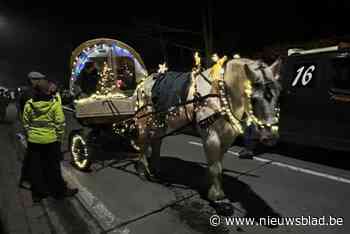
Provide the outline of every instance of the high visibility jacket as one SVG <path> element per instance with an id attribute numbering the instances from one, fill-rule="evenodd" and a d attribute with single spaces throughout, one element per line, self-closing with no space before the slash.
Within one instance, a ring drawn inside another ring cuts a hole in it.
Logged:
<path id="1" fill-rule="evenodd" d="M 45 144 L 52 143 L 58 141 L 62 141 L 64 136 L 65 119 L 61 103 L 60 95 L 56 95 L 52 100 L 48 101 L 33 101 L 33 99 L 28 100 L 25 105 L 22 119 L 24 127 L 27 133 L 27 138 L 28 142 L 40 144 Z"/>

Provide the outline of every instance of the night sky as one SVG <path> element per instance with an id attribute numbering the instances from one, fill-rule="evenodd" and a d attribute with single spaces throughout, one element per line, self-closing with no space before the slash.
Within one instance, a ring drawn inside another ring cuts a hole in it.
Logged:
<path id="1" fill-rule="evenodd" d="M 350 1 L 299 1 L 214 1 L 210 2 L 198 1 L 197 5 L 189 5 L 190 1 L 166 1 L 162 4 L 151 1 L 140 3 L 136 1 L 126 1 L 122 4 L 118 1 L 73 1 L 68 2 L 60 1 L 47 1 L 46 3 L 30 1 L 12 1 L 0 3 L 0 81 L 6 85 L 17 85 L 23 83 L 26 74 L 31 70 L 40 70 L 60 81 L 68 81 L 69 71 L 69 60 L 71 51 L 81 43 L 87 40 L 99 37 L 108 37 L 123 41 L 131 46 L 140 53 L 145 62 L 148 69 L 152 71 L 157 68 L 157 64 L 167 60 L 170 68 L 176 70 L 188 70 L 192 65 L 192 55 L 195 50 L 204 51 L 203 33 L 203 10 L 209 7 L 212 13 L 213 27 L 213 50 L 221 54 L 231 55 L 236 52 L 248 56 L 264 47 L 279 44 L 294 44 L 322 38 L 336 37 L 347 38 L 350 34 L 350 29 L 348 17 L 350 10 Z"/>

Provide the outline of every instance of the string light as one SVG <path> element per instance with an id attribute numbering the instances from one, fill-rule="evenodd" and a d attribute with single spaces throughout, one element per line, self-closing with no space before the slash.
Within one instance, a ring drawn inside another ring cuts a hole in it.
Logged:
<path id="1" fill-rule="evenodd" d="M 215 53 L 212 57 L 213 61 L 217 63 L 211 68 L 210 74 L 213 78 L 214 82 L 213 86 L 218 87 L 218 91 L 220 98 L 219 98 L 221 105 L 219 109 L 221 115 L 223 116 L 227 116 L 231 125 L 239 134 L 243 134 L 243 130 L 242 126 L 240 122 L 233 114 L 229 105 L 229 103 L 227 99 L 227 95 L 225 87 L 224 75 L 223 66 L 227 59 L 227 57 L 225 56 L 221 58 L 216 54 Z"/>
<path id="2" fill-rule="evenodd" d="M 100 80 L 99 78 L 98 89 L 99 93 L 103 94 L 101 95 L 106 95 L 110 93 L 116 87 L 114 81 L 114 75 L 111 68 L 110 68 L 106 62 L 105 61 L 101 72 L 99 72 Z"/>

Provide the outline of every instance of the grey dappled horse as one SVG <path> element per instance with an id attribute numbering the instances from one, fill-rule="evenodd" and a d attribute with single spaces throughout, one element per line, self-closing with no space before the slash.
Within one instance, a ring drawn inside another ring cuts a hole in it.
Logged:
<path id="1" fill-rule="evenodd" d="M 152 100 L 152 88 L 155 82 L 152 76 L 146 79 L 134 92 L 137 96 L 139 109 L 136 122 L 139 132 L 137 143 L 140 147 L 140 161 L 144 167 L 146 172 L 150 174 L 149 162 L 156 173 L 159 168 L 160 149 L 162 141 L 160 137 L 170 130 L 180 128 L 191 122 L 202 140 L 208 164 L 210 183 L 208 194 L 208 199 L 215 204 L 219 204 L 225 200 L 225 195 L 222 184 L 222 162 L 224 153 L 228 150 L 238 135 L 242 134 L 245 125 L 252 124 L 257 125 L 260 141 L 266 144 L 271 144 L 276 141 L 277 135 L 271 130 L 273 125 L 277 124 L 277 103 L 280 92 L 280 87 L 278 81 L 280 65 L 279 60 L 269 66 L 262 62 L 243 58 L 228 60 L 225 67 L 221 66 L 219 70 L 213 67 L 200 73 L 192 73 L 192 81 L 187 97 L 188 101 L 193 100 L 195 96 L 204 96 L 210 94 L 215 94 L 199 102 L 189 103 L 185 106 L 181 106 L 167 115 L 164 126 L 158 124 L 157 115 L 147 115 L 155 110 Z M 209 124 L 200 124 L 207 118 L 213 116 Z M 219 116 L 214 113 L 221 113 Z"/>

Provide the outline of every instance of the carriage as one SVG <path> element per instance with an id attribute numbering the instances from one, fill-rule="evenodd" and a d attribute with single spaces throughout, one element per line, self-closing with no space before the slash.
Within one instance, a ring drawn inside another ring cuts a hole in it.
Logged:
<path id="1" fill-rule="evenodd" d="M 71 72 L 69 92 L 74 98 L 75 119 L 85 128 L 71 131 L 69 138 L 69 147 L 71 152 L 73 164 L 78 168 L 82 170 L 88 169 L 98 153 L 98 149 L 112 149 L 113 152 L 120 151 L 137 152 L 137 147 L 123 134 L 118 134 L 118 130 L 125 132 L 130 132 L 131 124 L 126 130 L 124 121 L 128 119 L 132 120 L 135 110 L 133 93 L 138 83 L 147 76 L 147 70 L 140 56 L 133 48 L 122 42 L 112 39 L 101 38 L 90 40 L 83 43 L 72 52 L 71 61 Z M 123 129 L 117 129 L 116 123 L 123 122 Z M 88 72 L 88 67 L 92 67 L 93 72 Z"/>
<path id="2" fill-rule="evenodd" d="M 149 76 L 139 55 L 130 47 L 119 41 L 107 39 L 97 39 L 83 43 L 72 53 L 72 71 L 70 87 L 71 94 L 76 97 L 75 104 L 75 117 L 86 128 L 72 131 L 69 138 L 71 152 L 74 164 L 81 169 L 88 169 L 95 155 L 105 156 L 94 152 L 109 149 L 114 153 L 123 149 L 127 152 L 134 151 L 138 157 L 136 169 L 139 175 L 152 179 L 160 176 L 160 155 L 162 139 L 167 136 L 184 132 L 187 127 L 196 132 L 203 142 L 208 163 L 208 169 L 210 180 L 208 191 L 208 198 L 220 212 L 230 211 L 232 207 L 225 197 L 220 178 L 222 173 L 222 157 L 234 140 L 249 126 L 254 125 L 257 130 L 257 136 L 262 143 L 271 144 L 276 141 L 277 137 L 273 130 L 278 121 L 278 113 L 277 102 L 280 91 L 280 86 L 277 81 L 280 67 L 279 59 L 270 66 L 262 62 L 243 58 L 233 58 L 213 56 L 215 64 L 206 70 L 202 69 L 199 56 L 195 54 L 195 66 L 191 72 L 183 73 L 168 71 L 161 65 L 158 72 Z"/>

